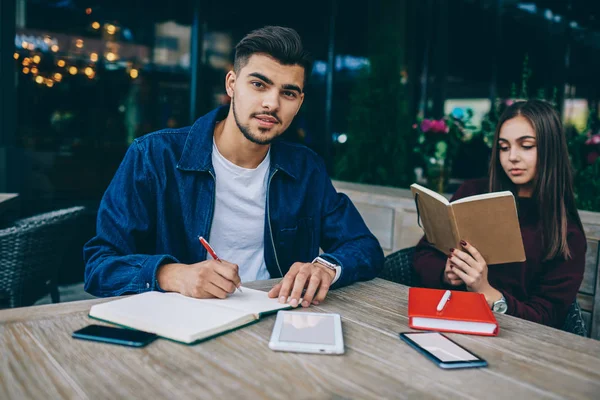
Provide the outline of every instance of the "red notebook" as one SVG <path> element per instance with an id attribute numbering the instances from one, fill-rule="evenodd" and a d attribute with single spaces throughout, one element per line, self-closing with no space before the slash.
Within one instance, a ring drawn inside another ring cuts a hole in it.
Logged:
<path id="1" fill-rule="evenodd" d="M 451 296 L 441 312 L 437 312 L 437 307 L 446 290 L 442 290 L 410 287 L 409 292 L 408 312 L 409 316 L 409 326 L 414 329 L 442 331 L 460 333 L 490 336 L 497 336 L 499 329 L 498 324 L 483 294 L 459 291 L 451 291 Z"/>

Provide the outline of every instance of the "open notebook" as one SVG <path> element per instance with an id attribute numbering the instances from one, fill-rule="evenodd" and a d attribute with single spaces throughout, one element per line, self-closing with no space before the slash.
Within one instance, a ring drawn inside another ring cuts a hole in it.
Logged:
<path id="1" fill-rule="evenodd" d="M 237 291 L 226 299 L 195 299 L 175 293 L 148 292 L 92 306 L 88 316 L 96 319 L 134 329 L 157 334 L 162 337 L 187 344 L 208 339 L 255 322 L 263 316 L 274 313 L 279 310 L 292 308 L 287 304 L 280 304 L 277 299 L 270 299 L 266 292 L 243 287 L 243 293 Z"/>

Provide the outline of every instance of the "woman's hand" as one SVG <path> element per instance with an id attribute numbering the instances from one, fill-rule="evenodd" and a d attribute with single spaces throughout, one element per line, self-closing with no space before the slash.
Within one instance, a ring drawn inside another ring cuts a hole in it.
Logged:
<path id="1" fill-rule="evenodd" d="M 477 249 L 464 241 L 461 241 L 461 244 L 466 251 L 462 251 L 457 249 L 452 249 L 449 259 L 451 263 L 451 271 L 455 273 L 466 285 L 469 289 L 475 292 L 482 292 L 490 286 L 488 280 L 488 268 L 487 264 Z"/>
<path id="2" fill-rule="evenodd" d="M 444 269 L 443 279 L 444 283 L 445 283 L 452 286 L 459 286 L 465 283 L 463 281 L 453 270 L 452 272 L 452 265 L 450 259 L 448 259 L 446 263 L 445 270 Z"/>
<path id="3" fill-rule="evenodd" d="M 484 294 L 486 300 L 491 307 L 493 303 L 502 297 L 502 293 L 497 290 L 490 285 L 488 279 L 488 265 L 476 248 L 464 241 L 460 241 L 464 251 L 452 249 L 451 254 L 449 260 L 451 264 L 450 269 L 453 272 L 464 282 L 469 290 L 475 292 Z"/>

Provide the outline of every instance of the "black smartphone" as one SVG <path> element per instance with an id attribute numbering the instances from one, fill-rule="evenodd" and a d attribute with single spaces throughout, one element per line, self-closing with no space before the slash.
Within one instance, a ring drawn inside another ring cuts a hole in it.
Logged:
<path id="1" fill-rule="evenodd" d="M 155 340 L 158 336 L 156 334 L 135 330 L 114 327 L 99 325 L 90 325 L 74 332 L 71 337 L 79 339 L 103 342 L 108 343 L 134 347 L 143 347 Z"/>
<path id="2" fill-rule="evenodd" d="M 400 334 L 400 338 L 412 347 L 424 355 L 440 367 L 445 369 L 486 367 L 488 365 L 486 361 L 453 341 L 444 335 L 437 332 L 404 332 Z"/>

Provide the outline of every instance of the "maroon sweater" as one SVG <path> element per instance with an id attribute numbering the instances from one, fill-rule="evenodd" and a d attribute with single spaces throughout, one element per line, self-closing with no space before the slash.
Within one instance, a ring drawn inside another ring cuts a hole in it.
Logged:
<path id="1" fill-rule="evenodd" d="M 563 325 L 570 305 L 575 299 L 583 278 L 585 263 L 586 239 L 584 234 L 575 223 L 569 220 L 567 238 L 571 259 L 565 260 L 560 257 L 544 262 L 541 244 L 541 233 L 538 224 L 539 218 L 534 201 L 529 198 L 517 198 L 520 225 L 526 257 L 526 262 L 501 264 L 488 266 L 488 278 L 490 285 L 504 294 L 508 307 L 507 314 L 539 323 L 559 328 Z M 417 246 L 414 261 L 414 268 L 421 279 L 424 287 L 465 290 L 466 286 L 452 287 L 443 282 L 443 274 L 447 258 L 444 254 L 433 248 L 423 237 Z M 487 179 L 466 181 L 456 192 L 452 200 L 478 194 L 487 193 Z"/>

